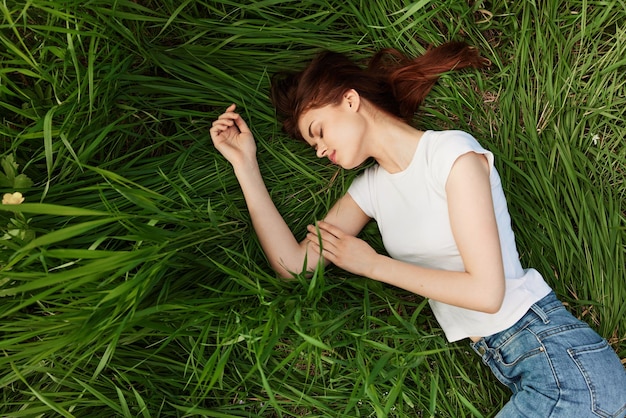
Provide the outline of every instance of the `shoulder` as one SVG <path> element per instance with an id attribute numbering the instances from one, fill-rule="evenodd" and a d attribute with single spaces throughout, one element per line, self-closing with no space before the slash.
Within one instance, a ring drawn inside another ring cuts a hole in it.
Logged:
<path id="1" fill-rule="evenodd" d="M 458 159 L 465 154 L 472 153 L 480 154 L 486 157 L 490 167 L 493 167 L 493 154 L 482 146 L 472 135 L 466 132 L 458 130 L 450 130 L 446 131 L 434 131 L 429 136 L 425 144 L 426 163 L 433 178 L 439 185 L 443 186 L 447 181 L 448 175 Z"/>
<path id="2" fill-rule="evenodd" d="M 429 135 L 426 136 L 425 146 L 431 153 L 440 153 L 444 154 L 448 153 L 453 154 L 458 153 L 462 153 L 470 151 L 474 151 L 482 153 L 487 151 L 480 144 L 472 135 L 464 131 L 456 130 L 448 130 L 444 131 L 429 131 Z"/>

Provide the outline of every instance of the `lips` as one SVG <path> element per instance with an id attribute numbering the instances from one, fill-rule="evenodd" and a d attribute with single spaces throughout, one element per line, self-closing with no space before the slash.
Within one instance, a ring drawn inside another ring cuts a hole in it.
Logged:
<path id="1" fill-rule="evenodd" d="M 336 164 L 336 151 L 332 151 L 334 152 L 330 153 L 328 157 L 330 161 L 334 164 Z"/>

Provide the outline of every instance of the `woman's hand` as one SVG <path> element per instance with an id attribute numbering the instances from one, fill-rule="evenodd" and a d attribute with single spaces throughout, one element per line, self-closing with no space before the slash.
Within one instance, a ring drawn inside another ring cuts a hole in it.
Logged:
<path id="1" fill-rule="evenodd" d="M 226 112 L 221 115 L 214 121 L 210 130 L 211 137 L 216 148 L 235 168 L 243 166 L 252 161 L 256 161 L 256 145 L 252 134 L 246 123 L 239 114 L 234 112 L 236 105 L 232 104 L 226 110 Z"/>
<path id="2" fill-rule="evenodd" d="M 313 224 L 307 227 L 308 233 L 306 239 L 308 242 L 308 247 L 324 257 L 328 261 L 345 270 L 356 274 L 368 277 L 373 267 L 377 254 L 375 250 L 368 244 L 364 241 L 360 239 L 345 233 L 339 228 L 326 222 L 320 221 L 317 225 L 317 230 Z M 322 247 L 320 250 L 320 240 Z"/>

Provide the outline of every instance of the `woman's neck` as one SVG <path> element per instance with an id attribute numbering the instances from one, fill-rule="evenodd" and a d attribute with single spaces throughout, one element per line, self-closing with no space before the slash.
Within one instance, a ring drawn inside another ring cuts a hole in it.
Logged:
<path id="1" fill-rule="evenodd" d="M 423 132 L 411 126 L 402 120 L 386 114 L 380 113 L 370 119 L 370 128 L 366 139 L 369 153 L 378 163 L 385 170 L 390 173 L 397 173 L 403 171 L 408 167 L 412 160 Z"/>

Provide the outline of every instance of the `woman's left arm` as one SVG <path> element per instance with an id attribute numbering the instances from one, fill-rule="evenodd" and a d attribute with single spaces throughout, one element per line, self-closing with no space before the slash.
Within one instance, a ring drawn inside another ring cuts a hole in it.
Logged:
<path id="1" fill-rule="evenodd" d="M 448 177 L 446 188 L 451 228 L 465 267 L 465 272 L 457 272 L 425 268 L 397 260 L 377 253 L 364 241 L 344 233 L 333 225 L 321 222 L 318 226 L 322 241 L 323 255 L 327 260 L 348 271 L 399 287 L 441 302 L 473 310 L 489 313 L 496 313 L 502 304 L 505 289 L 504 272 L 499 236 L 493 206 L 489 176 L 490 172 L 486 156 L 471 152 L 459 157 L 455 162 Z M 315 228 L 310 228 L 308 238 L 315 249 L 319 252 L 319 239 Z"/>

